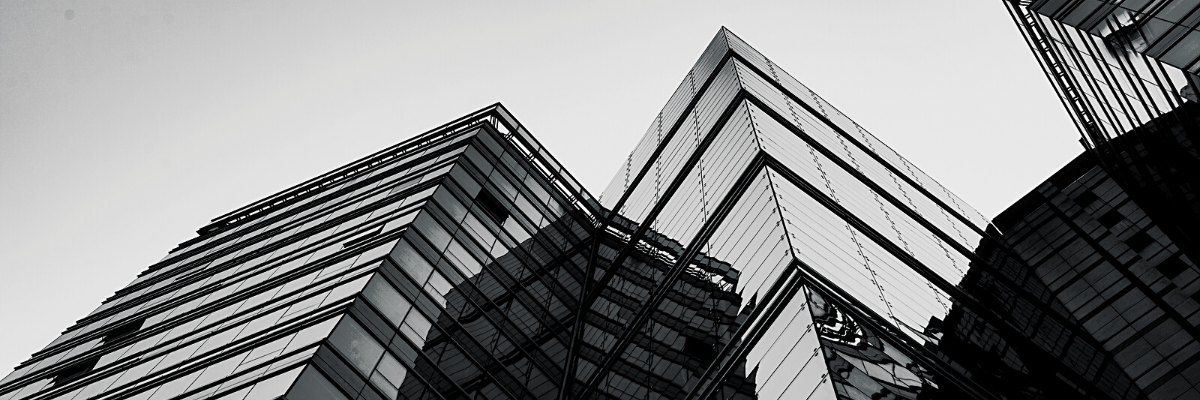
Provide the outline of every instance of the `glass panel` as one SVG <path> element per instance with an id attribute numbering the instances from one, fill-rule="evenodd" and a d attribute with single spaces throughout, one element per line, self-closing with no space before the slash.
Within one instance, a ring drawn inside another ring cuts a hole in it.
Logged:
<path id="1" fill-rule="evenodd" d="M 286 395 L 287 400 L 348 400 L 346 396 L 313 367 L 310 366 L 305 368 Z"/>
<path id="2" fill-rule="evenodd" d="M 369 374 L 383 353 L 384 349 L 364 328 L 351 318 L 344 318 L 329 338 L 330 342 L 349 362 L 353 366 L 365 375 Z"/>
<path id="3" fill-rule="evenodd" d="M 269 400 L 278 399 L 280 395 L 284 394 L 296 379 L 298 375 L 302 372 L 302 368 L 294 368 L 294 369 L 275 376 L 259 383 L 255 384 L 253 388 L 246 396 L 244 400 Z"/>

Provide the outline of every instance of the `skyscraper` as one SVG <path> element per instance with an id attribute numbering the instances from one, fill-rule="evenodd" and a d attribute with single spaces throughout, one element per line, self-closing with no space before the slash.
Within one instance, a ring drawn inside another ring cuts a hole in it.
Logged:
<path id="1" fill-rule="evenodd" d="M 1200 35 L 1197 31 L 1200 15 L 1200 5 L 1180 0 L 1139 1 L 1034 1 L 1004 0 L 1009 12 L 1080 133 L 1082 142 L 1100 165 L 1142 209 L 1151 214 L 1163 231 L 1194 258 L 1200 257 L 1200 153 L 1196 140 L 1200 135 L 1196 102 L 1200 100 L 1200 80 L 1197 76 L 1197 60 L 1200 56 Z"/>
<path id="2" fill-rule="evenodd" d="M 3 380 L 3 399 L 44 398 L 274 398 L 292 390 L 289 398 L 394 398 L 402 392 L 406 398 L 456 398 L 480 392 L 495 398 L 542 398 L 555 386 L 553 366 L 561 364 L 560 321 L 571 308 L 553 297 L 578 290 L 570 266 L 582 262 L 575 253 L 591 231 L 585 205 L 577 204 L 579 185 L 556 169 L 556 164 L 502 107 L 493 106 L 220 217 L 169 254 Z"/>
<path id="3" fill-rule="evenodd" d="M 1196 62 L 1200 39 L 1195 33 L 1200 7 L 1190 2 L 1167 0 L 1143 2 L 1005 1 L 1009 11 L 1077 127 L 1086 151 L 996 219 L 1006 241 L 1023 255 L 1031 274 L 1038 276 L 1051 296 L 1097 343 L 1114 357 L 1113 361 L 1148 398 L 1200 397 L 1200 367 L 1195 367 L 1200 318 L 1192 315 L 1200 304 L 1200 287 L 1193 282 L 1200 250 L 1200 150 L 1195 146 L 1200 135 L 1196 104 L 1199 85 Z"/>
<path id="4" fill-rule="evenodd" d="M 1096 339 L 1091 345 L 1114 356 L 1104 367 L 1115 371 L 1100 371 L 1101 366 L 1080 368 L 1082 375 L 1124 375 L 1149 398 L 1190 398 L 1199 395 L 1200 379 L 1196 364 L 1200 356 L 1200 338 L 1197 326 L 1200 321 L 1200 270 L 1185 252 L 1167 236 L 1157 220 L 1139 206 L 1101 166 L 1090 152 L 1086 151 L 995 219 L 997 226 L 1004 231 L 1004 238 L 1028 263 L 1026 274 L 1036 277 L 1044 285 L 1035 289 L 1082 328 L 1082 333 Z M 1100 379 L 1095 384 L 1109 385 L 1118 380 Z"/>
<path id="5" fill-rule="evenodd" d="M 1081 321 L 1074 304 L 1057 298 L 1031 266 L 1025 236 L 1011 237 L 725 28 L 719 31 L 597 201 L 501 105 L 494 105 L 215 219 L 0 382 L 0 400 L 171 399 L 496 399 L 1063 398 L 1131 399 L 1148 397 L 1131 372 Z M 1156 325 L 1136 326 L 1135 334 L 1155 332 Z"/>

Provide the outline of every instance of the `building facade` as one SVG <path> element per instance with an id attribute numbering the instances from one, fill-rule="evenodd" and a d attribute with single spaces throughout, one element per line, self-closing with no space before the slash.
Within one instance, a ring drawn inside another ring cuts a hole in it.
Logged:
<path id="1" fill-rule="evenodd" d="M 1200 281 L 1200 271 L 1187 253 L 1171 240 L 1155 218 L 1140 207 L 1102 167 L 1091 153 L 1086 151 L 995 219 L 997 227 L 1005 232 L 1004 239 L 1028 264 L 1024 273 L 1035 277 L 1044 285 L 1033 291 L 1058 304 L 1054 307 L 1081 327 L 1083 334 L 1095 340 L 1088 347 L 1112 355 L 1101 366 L 1080 368 L 1083 377 L 1094 377 L 1097 386 L 1113 380 L 1101 378 L 1110 369 L 1124 370 L 1130 390 L 1137 389 L 1151 399 L 1190 398 L 1200 393 L 1200 366 L 1195 365 L 1200 358 Z"/>
<path id="2" fill-rule="evenodd" d="M 1194 367 L 1199 321 L 1192 314 L 1200 304 L 1200 288 L 1192 281 L 1200 251 L 1200 152 L 1196 141 L 1200 136 L 1196 58 L 1200 57 L 1200 6 L 1187 1 L 1005 1 L 1010 13 L 1079 130 L 1086 151 L 995 220 L 1007 243 L 1021 254 L 1028 267 L 1025 273 L 1040 277 L 1045 289 L 1096 343 L 1112 355 L 1112 365 L 1125 371 L 1128 379 L 1149 398 L 1187 398 L 1199 396 L 1200 367 Z"/>
<path id="3" fill-rule="evenodd" d="M 1177 245 L 1196 258 L 1200 255 L 1200 151 L 1195 140 L 1200 134 L 1199 118 L 1200 80 L 1197 75 L 1197 60 L 1200 56 L 1200 4 L 1178 0 L 1136 1 L 1026 0 L 1004 0 L 1010 14 L 1080 132 L 1082 142 L 1106 171 L 1140 207 L 1152 216 Z"/>
<path id="4" fill-rule="evenodd" d="M 566 175 L 547 182 L 556 164 L 502 107 L 493 106 L 219 218 L 168 255 L 4 379 L 1 399 L 174 398 L 272 399 L 287 393 L 290 398 L 468 398 L 480 393 L 493 398 L 546 398 L 559 383 L 566 339 L 562 319 L 571 318 L 575 308 L 554 296 L 571 297 L 578 289 L 581 241 L 590 249 L 592 224 L 571 192 L 580 188 Z"/>
<path id="5" fill-rule="evenodd" d="M 1111 270 L 1103 262 L 1131 262 L 1128 252 L 1098 254 L 1082 271 L 1043 273 L 1069 258 L 1040 207 L 1013 208 L 999 228 L 725 28 L 720 30 L 599 198 L 594 198 L 501 106 L 496 104 L 214 220 L 0 381 L 0 400 L 333 399 L 961 399 L 1040 398 L 1153 399 L 1200 394 L 1185 383 L 1194 358 L 1174 359 L 1161 346 L 1195 330 L 1180 303 L 1154 304 L 1159 314 L 1146 322 L 1133 317 L 1146 309 L 1136 296 L 1163 289 L 1136 275 L 1116 283 L 1078 278 Z M 1149 234 L 1143 259 L 1175 259 L 1187 267 L 1172 272 L 1176 293 L 1189 293 L 1196 280 L 1191 261 L 1141 222 L 1127 222 L 1109 241 Z M 1106 192 L 1090 189 L 1130 219 L 1138 215 Z M 1117 314 L 1129 323 L 1094 325 Z"/>

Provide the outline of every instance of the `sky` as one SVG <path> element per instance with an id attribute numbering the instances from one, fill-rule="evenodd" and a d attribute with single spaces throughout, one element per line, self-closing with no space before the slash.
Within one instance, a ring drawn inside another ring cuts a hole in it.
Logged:
<path id="1" fill-rule="evenodd" d="M 328 1 L 0 1 L 0 326 L 0 376 L 41 348 L 213 218 L 495 102 L 502 102 L 592 194 L 598 195 L 720 27 L 725 26 L 988 217 L 996 215 L 1082 151 L 1075 129 L 1000 1 L 943 0 L 741 1 L 480 2 Z"/>

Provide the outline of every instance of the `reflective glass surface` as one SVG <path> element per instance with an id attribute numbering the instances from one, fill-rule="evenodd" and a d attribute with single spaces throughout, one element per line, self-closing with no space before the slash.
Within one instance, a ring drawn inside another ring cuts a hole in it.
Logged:
<path id="1" fill-rule="evenodd" d="M 216 219 L 0 381 L 0 400 L 37 399 L 506 399 L 738 399 L 1187 398 L 1200 352 L 1194 333 L 1200 320 L 1200 277 L 1192 260 L 1109 180 L 1092 169 L 1044 185 L 1004 215 L 997 227 L 737 37 L 722 28 L 597 202 L 501 105 L 492 106 Z"/>

